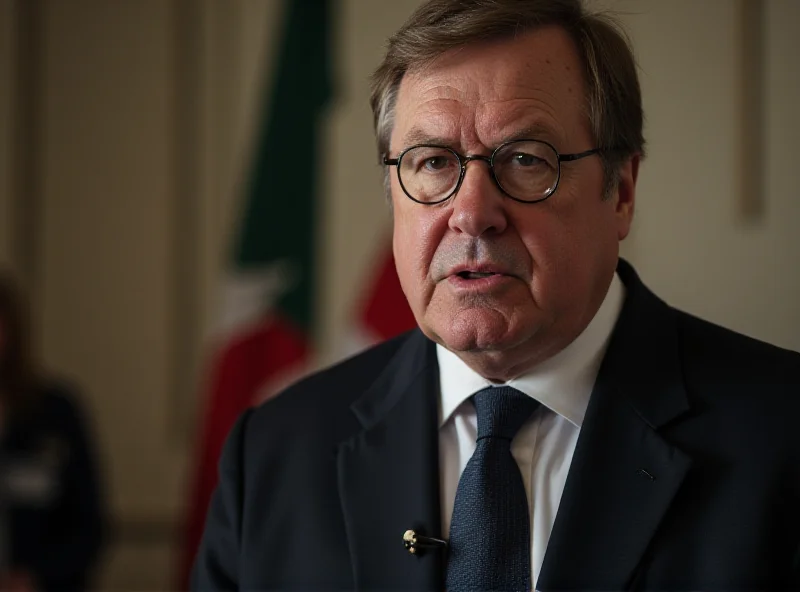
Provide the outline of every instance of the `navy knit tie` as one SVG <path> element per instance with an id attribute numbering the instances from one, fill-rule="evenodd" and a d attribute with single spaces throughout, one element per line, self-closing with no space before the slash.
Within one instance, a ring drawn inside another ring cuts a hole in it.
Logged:
<path id="1" fill-rule="evenodd" d="M 531 580 L 530 524 L 528 504 L 521 473 L 511 452 L 511 440 L 540 403 L 512 387 L 490 387 L 480 391 L 473 396 L 478 422 L 477 446 L 460 479 L 457 490 L 451 524 L 446 582 L 447 592 L 502 591 L 527 591 L 532 589 Z"/>

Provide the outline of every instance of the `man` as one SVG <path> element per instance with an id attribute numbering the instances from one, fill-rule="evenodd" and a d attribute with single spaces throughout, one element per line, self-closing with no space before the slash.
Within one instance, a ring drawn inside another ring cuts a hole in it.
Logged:
<path id="1" fill-rule="evenodd" d="M 300 382 L 269 403 L 243 415 L 229 437 L 194 576 L 195 589 L 596 590 L 631 589 L 685 590 L 786 589 L 797 585 L 800 559 L 800 434 L 800 356 L 733 333 L 672 309 L 649 291 L 617 253 L 633 219 L 638 166 L 643 155 L 642 110 L 634 60 L 624 36 L 608 20 L 587 14 L 578 0 L 431 0 L 391 39 L 386 58 L 374 77 L 373 112 L 394 215 L 394 250 L 399 277 L 420 329 Z"/>

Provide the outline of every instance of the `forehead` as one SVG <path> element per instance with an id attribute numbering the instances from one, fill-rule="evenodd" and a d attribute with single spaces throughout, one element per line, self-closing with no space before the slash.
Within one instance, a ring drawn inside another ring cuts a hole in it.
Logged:
<path id="1" fill-rule="evenodd" d="M 395 109 L 395 123 L 390 144 L 395 149 L 425 141 L 441 141 L 459 145 L 465 149 L 496 146 L 506 140 L 526 135 L 564 144 L 576 136 L 588 134 L 582 64 L 574 44 L 566 31 L 557 27 L 547 27 L 524 34 L 514 39 L 475 44 L 446 52 L 430 65 L 407 73 L 401 83 Z"/>

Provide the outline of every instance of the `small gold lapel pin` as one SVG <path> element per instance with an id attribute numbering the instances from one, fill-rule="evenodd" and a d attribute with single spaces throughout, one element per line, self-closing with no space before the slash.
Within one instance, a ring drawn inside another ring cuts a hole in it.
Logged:
<path id="1" fill-rule="evenodd" d="M 447 547 L 448 543 L 444 540 L 417 534 L 414 530 L 407 530 L 403 535 L 403 545 L 408 552 L 414 555 L 422 554 L 425 549 L 436 548 L 442 548 Z"/>

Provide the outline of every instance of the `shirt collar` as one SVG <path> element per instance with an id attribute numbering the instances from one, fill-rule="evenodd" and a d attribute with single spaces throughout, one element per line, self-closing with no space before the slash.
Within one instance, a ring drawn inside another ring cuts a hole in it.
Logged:
<path id="1" fill-rule="evenodd" d="M 625 298 L 625 288 L 619 276 L 615 273 L 605 298 L 594 318 L 579 336 L 560 352 L 519 377 L 511 380 L 505 384 L 523 392 L 580 428 L 582 424 L 597 374 Z M 437 344 L 436 348 L 440 378 L 440 427 L 446 423 L 460 405 L 481 389 L 494 385 L 466 365 L 456 354 Z"/>

